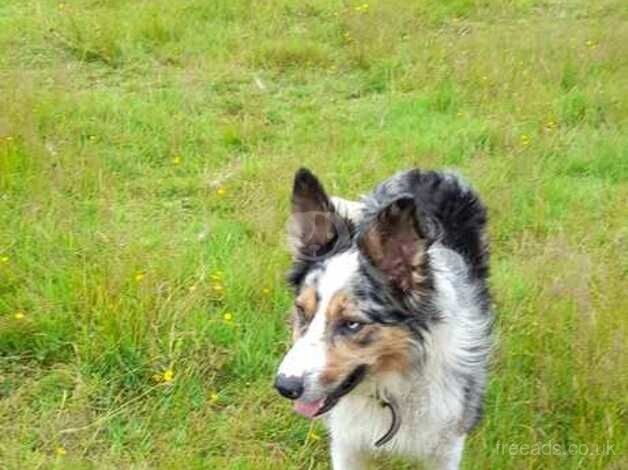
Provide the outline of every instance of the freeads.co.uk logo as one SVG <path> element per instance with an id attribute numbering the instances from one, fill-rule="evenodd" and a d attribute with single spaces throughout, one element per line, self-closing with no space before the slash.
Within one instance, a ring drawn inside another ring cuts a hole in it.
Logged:
<path id="1" fill-rule="evenodd" d="M 515 442 L 507 442 L 497 441 L 496 447 L 497 452 L 502 455 L 517 456 L 603 456 L 615 455 L 615 444 L 609 441 L 598 443 L 560 443 L 550 440 L 526 443 Z"/>

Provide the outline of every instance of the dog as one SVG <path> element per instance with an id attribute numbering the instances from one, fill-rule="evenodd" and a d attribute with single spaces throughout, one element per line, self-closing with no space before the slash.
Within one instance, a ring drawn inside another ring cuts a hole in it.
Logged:
<path id="1" fill-rule="evenodd" d="M 357 202 L 328 196 L 318 179 L 306 168 L 295 173 L 289 234 L 294 263 L 287 278 L 296 295 L 291 317 L 294 343 L 280 363 L 274 385 L 281 395 L 294 401 L 295 411 L 309 418 L 323 416 L 331 438 L 331 459 L 334 470 L 363 469 L 372 454 L 387 453 L 422 462 L 430 468 L 459 469 L 466 435 L 481 421 L 492 338 L 493 317 L 488 283 L 489 253 L 486 233 L 487 213 L 477 194 L 457 174 L 416 169 L 395 174 Z"/>

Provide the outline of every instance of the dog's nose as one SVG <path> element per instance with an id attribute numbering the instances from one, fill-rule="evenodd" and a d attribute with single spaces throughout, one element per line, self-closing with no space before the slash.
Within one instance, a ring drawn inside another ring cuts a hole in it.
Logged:
<path id="1" fill-rule="evenodd" d="M 276 378 L 275 383 L 275 387 L 279 392 L 283 396 L 290 399 L 294 400 L 299 398 L 303 393 L 304 388 L 303 379 L 298 377 L 292 376 L 287 376 L 283 374 L 279 374 Z"/>

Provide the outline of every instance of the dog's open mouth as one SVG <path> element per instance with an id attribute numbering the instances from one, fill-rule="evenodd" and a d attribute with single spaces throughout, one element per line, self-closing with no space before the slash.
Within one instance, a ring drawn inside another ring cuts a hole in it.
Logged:
<path id="1" fill-rule="evenodd" d="M 296 400 L 294 404 L 294 410 L 298 413 L 311 419 L 322 415 L 332 409 L 342 397 L 350 392 L 361 382 L 365 375 L 367 368 L 364 364 L 354 369 L 341 384 L 328 395 L 315 401 L 307 402 L 300 400 Z"/>

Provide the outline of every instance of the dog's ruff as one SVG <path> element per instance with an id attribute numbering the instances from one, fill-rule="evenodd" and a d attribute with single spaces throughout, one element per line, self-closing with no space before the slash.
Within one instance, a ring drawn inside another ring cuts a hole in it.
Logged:
<path id="1" fill-rule="evenodd" d="M 421 461 L 433 468 L 458 469 L 466 436 L 480 421 L 491 341 L 492 317 L 487 283 L 488 249 L 485 239 L 485 210 L 476 194 L 454 173 L 411 171 L 393 176 L 358 202 L 327 196 L 317 179 L 306 170 L 300 170 L 295 177 L 291 234 L 295 262 L 289 279 L 298 297 L 293 318 L 294 344 L 279 366 L 277 386 L 283 394 L 295 400 L 295 409 L 310 418 L 322 414 L 330 432 L 333 469 L 363 469 L 370 454 L 385 452 Z M 398 431 L 391 430 L 393 416 L 386 402 L 393 402 L 400 425 Z M 375 444 L 390 431 L 393 437 L 381 446 Z M 307 214 L 325 215 L 308 219 Z"/>

